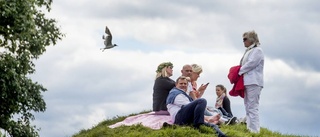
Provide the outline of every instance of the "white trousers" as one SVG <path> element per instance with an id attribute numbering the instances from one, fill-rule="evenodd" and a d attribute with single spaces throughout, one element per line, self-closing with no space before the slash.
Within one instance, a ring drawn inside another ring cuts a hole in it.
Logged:
<path id="1" fill-rule="evenodd" d="M 259 133 L 260 131 L 259 114 L 259 101 L 262 88 L 263 87 L 261 87 L 257 85 L 246 85 L 245 88 L 245 93 L 244 102 L 246 113 L 246 117 L 247 129 L 251 132 L 255 133 Z"/>

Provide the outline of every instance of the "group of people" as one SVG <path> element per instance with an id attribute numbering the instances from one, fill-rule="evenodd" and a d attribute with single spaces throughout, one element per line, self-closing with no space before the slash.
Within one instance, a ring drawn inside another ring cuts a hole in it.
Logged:
<path id="1" fill-rule="evenodd" d="M 212 127 L 220 137 L 226 136 L 219 128 L 217 125 L 234 121 L 237 118 L 233 116 L 230 105 L 230 101 L 227 95 L 226 88 L 221 84 L 216 85 L 216 91 L 217 97 L 215 105 L 213 109 L 207 106 L 207 100 L 202 97 L 209 83 L 201 84 L 198 88 L 197 81 L 203 71 L 201 66 L 197 64 L 184 65 L 181 70 L 181 75 L 175 81 L 170 78 L 173 74 L 173 64 L 170 62 L 162 62 L 157 68 L 155 81 L 153 89 L 153 111 L 157 114 L 171 115 L 170 116 L 174 124 L 181 125 L 191 125 L 195 128 L 198 128 L 202 125 Z M 261 91 L 263 87 L 263 76 L 264 56 L 259 41 L 258 36 L 255 31 L 248 31 L 243 34 L 243 40 L 246 50 L 240 61 L 238 74 L 238 78 L 243 79 L 244 95 L 244 102 L 246 114 L 246 121 L 247 129 L 251 132 L 256 133 L 260 133 L 259 112 L 259 100 Z"/>

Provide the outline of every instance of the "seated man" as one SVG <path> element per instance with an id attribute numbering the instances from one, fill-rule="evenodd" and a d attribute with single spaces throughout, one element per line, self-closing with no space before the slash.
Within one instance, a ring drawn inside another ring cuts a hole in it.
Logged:
<path id="1" fill-rule="evenodd" d="M 180 76 L 176 81 L 176 87 L 175 87 L 170 91 L 166 101 L 167 105 L 168 111 L 174 124 L 181 125 L 187 125 L 192 124 L 195 128 L 199 128 L 202 125 L 208 126 L 213 128 L 217 133 L 219 137 L 225 137 L 226 135 L 221 131 L 220 130 L 218 126 L 214 124 L 205 122 L 205 118 L 204 113 L 206 108 L 207 102 L 205 99 L 201 98 L 194 100 L 188 95 L 186 94 L 187 86 L 187 82 L 188 84 L 186 77 L 182 76 Z"/>

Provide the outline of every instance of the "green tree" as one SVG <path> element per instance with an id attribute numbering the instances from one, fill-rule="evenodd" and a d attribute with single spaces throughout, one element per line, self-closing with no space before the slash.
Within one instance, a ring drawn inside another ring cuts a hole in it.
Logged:
<path id="1" fill-rule="evenodd" d="M 51 8 L 52 0 L 0 0 L 0 96 L 0 127 L 8 132 L 11 136 L 16 137 L 22 136 L 27 137 L 39 136 L 37 128 L 30 123 L 34 118 L 33 112 L 44 112 L 46 108 L 46 105 L 41 93 L 46 91 L 47 89 L 40 84 L 33 81 L 29 76 L 35 72 L 35 64 L 32 62 L 46 51 L 46 46 L 55 45 L 58 40 L 61 40 L 64 35 L 57 26 L 56 20 L 45 17 L 45 13 L 50 12 Z"/>

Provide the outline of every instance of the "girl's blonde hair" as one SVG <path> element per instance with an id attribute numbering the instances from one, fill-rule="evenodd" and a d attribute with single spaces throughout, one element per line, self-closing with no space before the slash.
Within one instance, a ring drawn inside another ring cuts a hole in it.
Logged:
<path id="1" fill-rule="evenodd" d="M 201 71 L 203 71 L 201 66 L 196 64 L 192 64 L 191 67 L 192 67 L 192 71 L 199 74 L 203 72 Z"/>
<path id="2" fill-rule="evenodd" d="M 166 70 L 168 67 L 172 67 L 173 69 L 173 64 L 170 62 L 164 62 L 160 64 L 159 64 L 156 71 L 157 75 L 156 73 L 156 78 L 155 79 L 161 76 L 164 77 L 169 77 L 169 76 Z"/>

